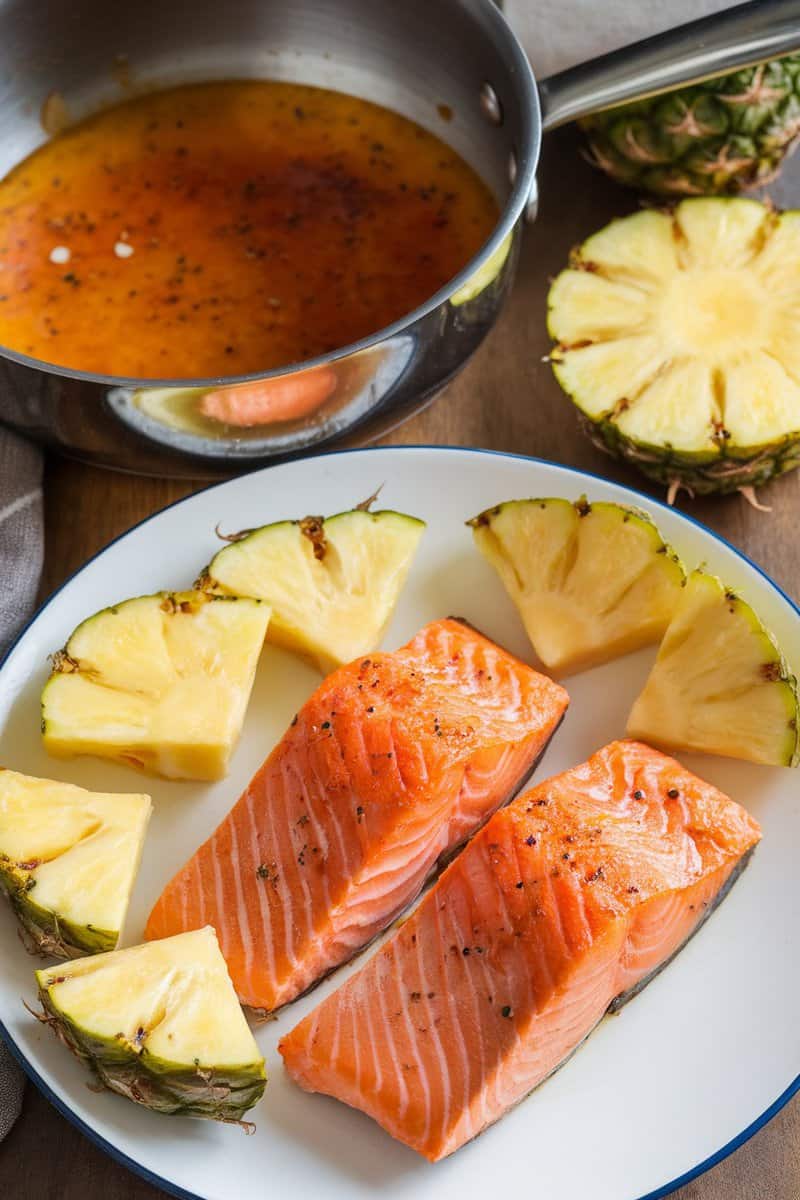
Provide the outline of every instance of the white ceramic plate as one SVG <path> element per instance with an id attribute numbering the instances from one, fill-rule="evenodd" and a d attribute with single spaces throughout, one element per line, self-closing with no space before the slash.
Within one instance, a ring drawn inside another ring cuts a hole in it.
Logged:
<path id="1" fill-rule="evenodd" d="M 0 1017 L 4 1031 L 32 1077 L 61 1110 L 110 1153 L 164 1189 L 205 1200 L 271 1195 L 347 1200 L 380 1195 L 383 1200 L 480 1200 L 536 1194 L 544 1200 L 654 1200 L 735 1148 L 800 1088 L 800 1020 L 800 880 L 795 852 L 800 840 L 799 775 L 723 759 L 686 757 L 686 763 L 748 807 L 764 826 L 764 842 L 729 898 L 674 963 L 616 1018 L 607 1019 L 568 1065 L 492 1129 L 439 1165 L 428 1165 L 365 1117 L 330 1099 L 303 1093 L 286 1079 L 275 1047 L 279 1037 L 346 977 L 346 968 L 256 1032 L 271 1075 L 265 1096 L 253 1112 L 258 1132 L 248 1139 L 237 1128 L 151 1114 L 116 1096 L 90 1092 L 85 1072 L 23 1008 L 21 997 L 34 1001 L 33 961 L 24 953 L 6 905 L 0 912 Z M 677 512 L 606 481 L 553 465 L 516 457 L 458 449 L 392 448 L 337 454 L 279 466 L 213 487 L 152 517 L 111 545 L 68 582 L 35 617 L 0 668 L 0 762 L 9 767 L 105 790 L 150 790 L 156 803 L 127 932 L 126 943 L 138 942 L 148 910 L 169 878 L 214 828 L 320 679 L 312 669 L 282 651 L 266 650 L 230 778 L 214 786 L 161 782 L 91 759 L 65 764 L 47 758 L 40 746 L 38 696 L 47 672 L 47 659 L 83 617 L 114 601 L 163 588 L 187 587 L 218 547 L 213 527 L 232 530 L 286 517 L 346 510 L 384 484 L 380 504 L 422 516 L 430 525 L 384 645 L 397 648 L 428 620 L 451 614 L 462 616 L 525 659 L 531 652 L 517 616 L 494 574 L 474 549 L 463 520 L 501 499 L 557 495 L 634 502 L 649 510 L 690 567 L 704 561 L 757 607 L 795 664 L 800 664 L 800 613 L 778 588 L 727 544 Z M 624 731 L 626 715 L 655 654 L 649 650 L 569 679 L 572 707 L 537 773 L 539 779 L 573 765 Z"/>

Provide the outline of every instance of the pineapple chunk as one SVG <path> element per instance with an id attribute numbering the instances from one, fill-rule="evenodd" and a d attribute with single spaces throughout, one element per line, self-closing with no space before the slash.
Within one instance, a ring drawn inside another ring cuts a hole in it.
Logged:
<path id="1" fill-rule="evenodd" d="M 265 1064 L 237 1000 L 214 930 L 209 927 L 36 972 L 45 1020 L 106 1087 L 157 1112 L 189 1115 L 236 1122 L 259 1100 L 265 1088 Z"/>
<path id="2" fill-rule="evenodd" d="M 585 344 L 572 350 L 560 360 L 553 362 L 553 371 L 563 389 L 570 395 L 580 394 L 586 397 L 584 412 L 591 419 L 601 418 L 611 409 L 620 404 L 620 398 L 629 393 L 639 393 L 652 383 L 658 373 L 661 363 L 658 340 L 652 337 L 639 335 Z"/>
<path id="3" fill-rule="evenodd" d="M 558 498 L 510 501 L 484 512 L 470 522 L 479 548 L 498 573 L 518 609 L 537 654 L 547 667 L 562 674 L 594 666 L 657 640 L 665 632 L 686 579 L 682 564 L 646 513 L 609 502 L 588 503 L 583 497 L 574 503 Z"/>
<path id="4" fill-rule="evenodd" d="M 626 282 L 616 281 L 594 273 L 579 269 L 563 271 L 553 283 L 548 299 L 550 318 L 550 332 L 565 346 L 592 341 L 604 341 L 648 331 L 647 326 L 646 296 L 640 289 Z"/>
<path id="5" fill-rule="evenodd" d="M 59 758 L 91 753 L 169 778 L 213 780 L 223 778 L 241 729 L 270 615 L 268 606 L 256 600 L 216 596 L 196 591 L 138 597 L 101 611 L 81 624 L 53 660 L 53 672 L 42 693 L 42 727 L 45 749 Z"/>
<path id="6" fill-rule="evenodd" d="M 692 573 L 661 645 L 655 665 L 629 716 L 627 731 L 630 736 L 669 749 L 701 751 L 775 765 L 795 766 L 798 761 L 798 704 L 796 681 L 789 673 L 776 642 L 749 605 L 729 590 L 714 576 L 699 570 Z"/>
<path id="7" fill-rule="evenodd" d="M 376 649 L 391 618 L 426 523 L 398 512 L 353 510 L 327 518 L 309 517 L 299 521 L 284 521 L 248 531 L 218 553 L 198 581 L 198 585 L 212 592 L 262 598 L 272 606 L 268 640 L 311 657 L 325 673 Z"/>
<path id="8" fill-rule="evenodd" d="M 148 795 L 93 793 L 69 784 L 34 778 L 0 767 L 0 889 L 5 890 L 34 951 L 66 958 L 112 950 L 117 945 L 137 871 L 152 804 Z"/>
<path id="9" fill-rule="evenodd" d="M 584 259 L 602 263 L 605 275 L 616 280 L 630 280 L 639 288 L 658 287 L 669 281 L 679 269 L 677 242 L 670 222 L 664 219 L 663 214 L 652 209 L 647 209 L 623 218 L 616 219 L 587 240 L 581 248 L 579 262 Z"/>
<path id="10" fill-rule="evenodd" d="M 585 418 L 593 440 L 611 453 L 631 461 L 644 473 L 668 486 L 671 499 L 680 485 L 697 492 L 744 490 L 751 499 L 751 489 L 797 466 L 800 460 L 800 285 L 796 268 L 800 258 L 800 213 L 777 214 L 760 202 L 747 199 L 699 198 L 682 201 L 672 212 L 638 213 L 615 221 L 582 244 L 550 288 L 547 325 L 556 344 L 550 357 L 557 380 Z"/>
<path id="11" fill-rule="evenodd" d="M 715 457 L 714 421 L 719 419 L 712 374 L 706 364 L 689 360 L 678 364 L 660 374 L 640 391 L 636 404 L 622 409 L 616 417 L 616 428 L 623 436 L 646 446 L 681 445 L 686 455 Z"/>

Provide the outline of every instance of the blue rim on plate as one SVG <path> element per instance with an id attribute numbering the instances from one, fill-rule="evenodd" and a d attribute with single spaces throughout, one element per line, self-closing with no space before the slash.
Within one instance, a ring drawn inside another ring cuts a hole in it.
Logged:
<path id="1" fill-rule="evenodd" d="M 46 1099 L 91 1142 L 115 1161 L 152 1185 L 181 1200 L 205 1200 L 196 1193 L 190 1192 L 154 1173 L 109 1142 L 81 1118 L 51 1089 L 14 1041 L 1 1020 L 0 1035 L 15 1059 Z M 470 446 L 439 446 L 426 444 L 341 449 L 303 458 L 321 458 L 352 454 L 416 451 L 451 452 L 498 457 L 566 470 L 580 477 L 619 487 L 638 501 L 670 513 L 676 513 L 665 502 L 629 486 L 611 481 L 594 472 L 531 456 Z M 636 1200 L 660 1200 L 709 1171 L 737 1150 L 773 1119 L 800 1090 L 800 1073 L 767 1109 L 738 1135 L 713 1154 L 675 1179 L 641 1196 Z M 25 624 L 0 661 L 1 672 L 11 654 L 28 630 L 66 586 L 90 564 L 112 546 L 165 512 L 191 500 L 195 496 L 224 486 L 232 480 L 222 480 L 208 485 L 167 505 L 144 518 L 113 539 L 89 558 L 54 590 Z M 756 572 L 800 616 L 800 606 L 756 563 L 737 547 L 697 519 L 681 511 L 679 516 L 730 550 Z M 292 464 L 276 464 L 241 474 L 259 474 Z"/>

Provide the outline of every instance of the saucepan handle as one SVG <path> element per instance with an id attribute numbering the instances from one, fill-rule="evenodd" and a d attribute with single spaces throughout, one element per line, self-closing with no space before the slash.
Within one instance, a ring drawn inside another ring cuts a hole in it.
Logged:
<path id="1" fill-rule="evenodd" d="M 727 10 L 678 27 L 565 70 L 539 82 L 543 129 L 547 130 L 597 111 L 717 76 L 800 50 L 800 0 L 751 0 Z"/>

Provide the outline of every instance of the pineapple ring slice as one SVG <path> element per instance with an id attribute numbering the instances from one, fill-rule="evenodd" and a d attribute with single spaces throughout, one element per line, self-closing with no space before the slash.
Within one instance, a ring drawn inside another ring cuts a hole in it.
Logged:
<path id="1" fill-rule="evenodd" d="M 205 928 L 35 972 L 46 1021 L 106 1087 L 157 1112 L 196 1116 L 236 1122 L 262 1097 L 266 1079 L 264 1062 L 240 1007 L 213 929 Z"/>
<path id="2" fill-rule="evenodd" d="M 196 584 L 212 593 L 258 597 L 270 604 L 272 613 L 267 639 L 312 658 L 324 673 L 373 651 L 378 645 L 392 615 L 426 525 L 423 521 L 398 512 L 357 509 L 326 518 L 310 517 L 302 521 L 283 521 L 244 532 L 216 555 Z"/>
<path id="3" fill-rule="evenodd" d="M 658 640 L 668 625 L 686 578 L 680 559 L 663 540 L 653 520 L 643 511 L 608 502 L 589 502 L 583 497 L 574 503 L 560 497 L 510 501 L 491 508 L 470 521 L 477 546 L 497 572 L 518 609 L 538 657 L 549 669 L 563 673 L 589 668 Z"/>
<path id="4" fill-rule="evenodd" d="M 797 686 L 771 634 L 744 600 L 727 589 L 717 577 L 697 569 L 691 574 L 663 640 L 654 667 L 628 718 L 627 735 L 669 749 L 707 752 L 765 764 L 792 766 L 798 765 L 798 731 L 800 727 Z"/>
<path id="5" fill-rule="evenodd" d="M 756 200 L 705 198 L 682 201 L 672 213 L 639 213 L 613 222 L 585 242 L 550 288 L 548 325 L 557 343 L 551 355 L 555 377 L 589 422 L 593 437 L 604 449 L 634 462 L 648 475 L 674 487 L 678 482 L 698 491 L 729 491 L 758 484 L 797 465 L 800 454 L 800 213 L 777 214 Z"/>
<path id="6" fill-rule="evenodd" d="M 72 634 L 63 650 L 53 656 L 53 671 L 42 693 L 42 730 L 45 749 L 57 758 L 88 754 L 111 759 L 166 778 L 212 780 L 223 778 L 241 729 L 270 615 L 269 607 L 257 600 L 209 595 L 201 590 L 140 597 L 124 601 L 85 620 Z"/>
<path id="7" fill-rule="evenodd" d="M 93 793 L 69 784 L 34 778 L 0 767 L 0 889 L 5 890 L 34 951 L 65 958 L 113 950 L 118 942 L 137 871 L 152 805 L 148 795 Z"/>

